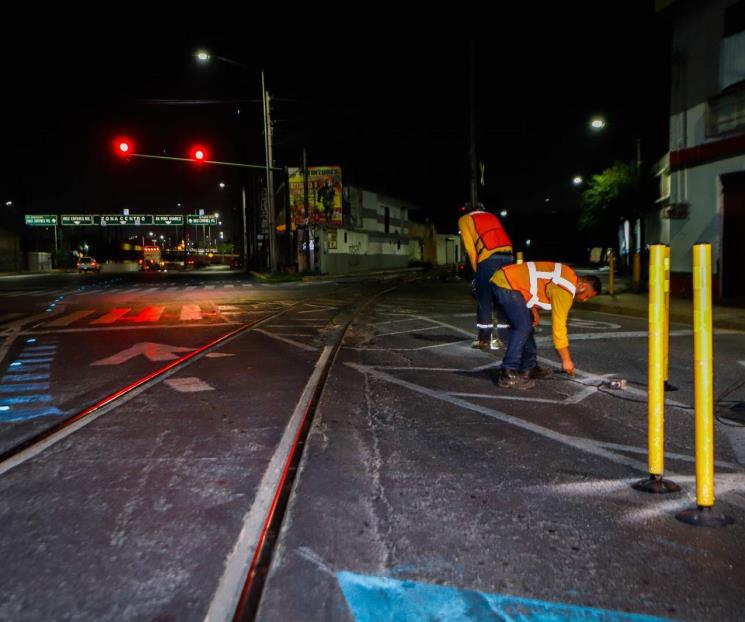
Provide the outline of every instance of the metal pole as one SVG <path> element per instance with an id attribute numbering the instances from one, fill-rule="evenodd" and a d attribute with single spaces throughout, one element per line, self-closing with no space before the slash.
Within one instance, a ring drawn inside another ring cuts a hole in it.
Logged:
<path id="1" fill-rule="evenodd" d="M 245 187 L 241 186 L 242 204 L 243 235 L 243 270 L 247 272 L 249 268 L 248 263 L 248 241 L 247 220 L 246 197 Z"/>
<path id="2" fill-rule="evenodd" d="M 613 251 L 610 251 L 609 258 L 609 295 L 615 295 L 615 255 Z"/>
<path id="3" fill-rule="evenodd" d="M 473 209 L 477 209 L 478 205 L 478 162 L 476 150 L 476 116 L 475 93 L 475 65 L 476 59 L 475 42 L 471 40 L 470 57 L 470 74 L 469 86 L 470 128 L 470 201 Z"/>
<path id="4" fill-rule="evenodd" d="M 285 180 L 285 230 L 286 238 L 285 242 L 286 256 L 286 265 L 288 269 L 293 265 L 292 223 L 291 212 L 290 187 L 290 179 L 288 167 L 285 167 L 284 174 Z"/>
<path id="5" fill-rule="evenodd" d="M 272 165 L 271 130 L 269 103 L 269 94 L 266 92 L 264 70 L 261 71 L 262 93 L 262 98 L 264 117 L 265 151 L 266 169 L 266 184 L 267 202 L 269 225 L 269 240 L 270 272 L 276 272 L 277 268 L 276 239 L 276 231 L 274 207 L 274 193 Z"/>
<path id="6" fill-rule="evenodd" d="M 312 269 L 310 257 L 310 245 L 309 198 L 309 182 L 307 162 L 307 149 L 303 147 L 303 172 L 304 194 L 304 213 L 305 227 L 303 237 L 305 244 L 306 270 Z"/>

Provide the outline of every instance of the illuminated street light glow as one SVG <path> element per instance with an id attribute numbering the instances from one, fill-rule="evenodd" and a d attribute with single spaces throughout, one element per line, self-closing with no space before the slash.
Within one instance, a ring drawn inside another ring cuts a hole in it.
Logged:
<path id="1" fill-rule="evenodd" d="M 225 188 L 226 184 L 223 182 L 219 182 L 219 187 L 222 188 L 220 189 Z"/>
<path id="2" fill-rule="evenodd" d="M 210 54 L 205 50 L 198 50 L 195 54 L 196 58 L 201 62 L 205 62 L 209 60 L 210 58 Z"/>
<path id="3" fill-rule="evenodd" d="M 503 210 L 500 212 L 500 216 L 502 217 L 506 217 L 508 213 L 508 211 L 507 210 Z"/>
<path id="4" fill-rule="evenodd" d="M 599 117 L 597 117 L 592 119 L 590 124 L 593 129 L 596 130 L 604 129 L 606 125 L 605 120 Z"/>
<path id="5" fill-rule="evenodd" d="M 575 176 L 572 181 L 574 185 L 579 185 L 583 183 L 583 178 L 580 176 Z"/>

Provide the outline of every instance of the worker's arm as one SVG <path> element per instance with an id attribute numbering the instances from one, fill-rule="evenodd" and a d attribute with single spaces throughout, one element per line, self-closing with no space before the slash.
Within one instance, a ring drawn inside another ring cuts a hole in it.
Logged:
<path id="1" fill-rule="evenodd" d="M 551 282 L 546 289 L 546 293 L 552 305 L 552 334 L 554 346 L 561 359 L 562 365 L 562 369 L 569 374 L 574 374 L 574 365 L 570 355 L 567 327 L 568 314 L 573 302 L 573 297 L 569 292 Z"/>
<path id="2" fill-rule="evenodd" d="M 477 261 L 478 257 L 476 247 L 475 245 L 477 237 L 472 218 L 466 214 L 459 219 L 458 224 L 459 229 L 465 250 L 468 256 L 472 268 L 475 273 L 477 267 Z"/>

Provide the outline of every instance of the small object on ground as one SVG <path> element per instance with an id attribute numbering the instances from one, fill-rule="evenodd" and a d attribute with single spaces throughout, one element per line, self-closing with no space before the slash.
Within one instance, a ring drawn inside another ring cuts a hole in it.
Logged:
<path id="1" fill-rule="evenodd" d="M 621 390 L 626 388 L 627 384 L 627 379 L 614 379 L 607 382 L 609 389 Z"/>

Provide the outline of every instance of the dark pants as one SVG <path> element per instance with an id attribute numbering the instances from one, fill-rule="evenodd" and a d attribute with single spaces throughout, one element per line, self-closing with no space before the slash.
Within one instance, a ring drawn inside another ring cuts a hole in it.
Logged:
<path id="1" fill-rule="evenodd" d="M 511 327 L 507 349 L 502 362 L 502 368 L 522 372 L 536 366 L 537 350 L 532 323 L 532 315 L 523 296 L 519 291 L 502 288 L 492 284 L 492 289 L 495 301 L 510 323 Z"/>
<path id="2" fill-rule="evenodd" d="M 494 297 L 490 280 L 495 273 L 504 266 L 512 263 L 512 255 L 495 253 L 477 265 L 475 277 L 475 286 L 477 302 L 477 319 L 478 337 L 480 341 L 490 341 L 492 336 L 494 303 Z"/>

